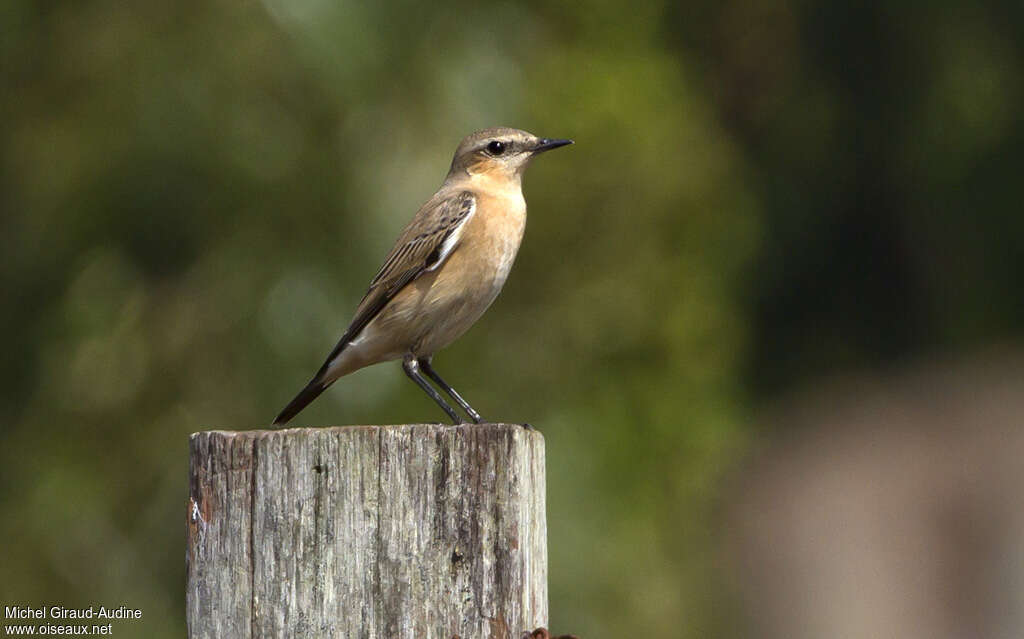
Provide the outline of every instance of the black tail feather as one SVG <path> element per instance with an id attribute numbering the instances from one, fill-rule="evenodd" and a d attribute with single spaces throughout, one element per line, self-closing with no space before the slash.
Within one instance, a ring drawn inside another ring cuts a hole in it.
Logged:
<path id="1" fill-rule="evenodd" d="M 321 394 L 329 385 L 321 382 L 319 376 L 311 381 L 281 412 L 276 418 L 273 423 L 274 426 L 284 425 L 302 410 L 311 402 Z"/>

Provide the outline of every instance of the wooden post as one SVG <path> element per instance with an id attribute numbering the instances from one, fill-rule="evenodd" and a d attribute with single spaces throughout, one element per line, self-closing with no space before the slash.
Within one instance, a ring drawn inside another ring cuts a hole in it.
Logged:
<path id="1" fill-rule="evenodd" d="M 187 550 L 187 617 L 189 638 L 247 638 L 302 637 L 363 639 L 519 639 L 522 632 L 548 624 L 544 444 L 541 433 L 518 425 L 450 425 L 425 424 L 236 432 L 214 431 L 196 433 L 191 436 Z"/>

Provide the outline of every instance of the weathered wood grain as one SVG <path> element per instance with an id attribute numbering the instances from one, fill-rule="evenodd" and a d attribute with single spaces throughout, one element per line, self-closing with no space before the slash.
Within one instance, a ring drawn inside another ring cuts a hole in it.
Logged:
<path id="1" fill-rule="evenodd" d="M 541 434 L 518 425 L 448 425 L 428 424 L 234 432 L 211 431 L 192 434 L 187 551 L 187 614 L 189 638 L 335 637 L 357 639 L 519 639 L 522 632 L 547 624 L 547 600 L 544 444 Z"/>

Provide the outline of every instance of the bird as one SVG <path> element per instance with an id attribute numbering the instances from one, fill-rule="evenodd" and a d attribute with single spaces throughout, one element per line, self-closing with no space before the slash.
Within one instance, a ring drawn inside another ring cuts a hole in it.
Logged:
<path id="1" fill-rule="evenodd" d="M 283 426 L 338 379 L 364 367 L 386 361 L 401 360 L 404 372 L 458 425 L 467 422 L 425 378 L 429 378 L 457 404 L 475 424 L 485 422 L 481 415 L 435 371 L 432 356 L 465 333 L 494 301 L 506 281 L 522 239 L 526 220 L 526 205 L 522 190 L 522 174 L 534 156 L 573 143 L 571 139 L 541 138 L 520 129 L 497 127 L 478 131 L 465 137 L 456 149 L 449 171 L 438 191 L 422 205 L 403 230 L 371 282 L 348 327 L 313 378 L 278 415 L 272 425 Z"/>

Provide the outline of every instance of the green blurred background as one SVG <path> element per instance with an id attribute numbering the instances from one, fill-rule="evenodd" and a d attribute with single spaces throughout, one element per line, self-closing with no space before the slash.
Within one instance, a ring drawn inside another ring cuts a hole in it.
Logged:
<path id="1" fill-rule="evenodd" d="M 127 605 L 143 609 L 144 623 L 115 627 L 121 636 L 180 637 L 184 632 L 184 545 L 188 434 L 205 428 L 263 428 L 322 363 L 401 226 L 442 180 L 457 142 L 474 129 L 503 124 L 578 142 L 536 162 L 524 180 L 531 213 L 523 246 L 504 293 L 474 329 L 436 359 L 439 370 L 490 419 L 533 423 L 547 436 L 551 626 L 585 638 L 742 636 L 718 541 L 724 484 L 755 441 L 772 435 L 753 425 L 760 406 L 826 375 L 887 368 L 937 354 L 965 353 L 1024 334 L 1024 222 L 1020 195 L 1024 160 L 1024 5 L 1018 1 L 868 3 L 783 0 L 660 2 L 359 3 L 348 0 L 193 0 L 150 2 L 5 0 L 1 3 L 0 184 L 4 355 L 0 361 L 0 604 Z M 435 421 L 444 415 L 391 363 L 359 372 L 337 384 L 297 419 L 300 426 Z"/>

